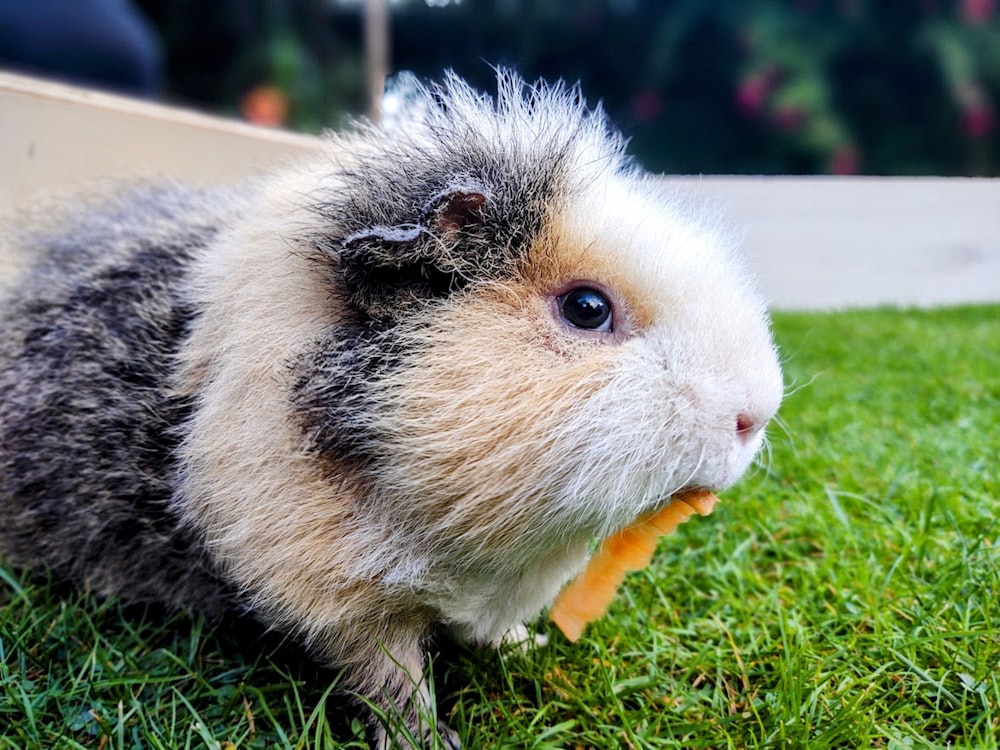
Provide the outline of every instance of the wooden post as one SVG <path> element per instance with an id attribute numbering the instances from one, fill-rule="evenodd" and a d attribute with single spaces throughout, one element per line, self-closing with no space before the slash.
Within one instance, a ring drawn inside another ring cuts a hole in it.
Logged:
<path id="1" fill-rule="evenodd" d="M 365 59 L 366 63 L 368 98 L 368 113 L 371 120 L 377 123 L 381 118 L 381 106 L 389 64 L 389 44 L 390 32 L 388 8 L 386 0 L 365 0 L 364 15 Z"/>

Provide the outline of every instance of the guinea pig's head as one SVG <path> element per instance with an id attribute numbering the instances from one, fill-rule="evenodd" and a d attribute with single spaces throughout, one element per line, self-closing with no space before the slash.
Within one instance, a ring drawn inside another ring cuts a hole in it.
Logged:
<path id="1" fill-rule="evenodd" d="M 725 234 L 624 158 L 622 139 L 610 132 L 602 115 L 584 109 L 572 90 L 525 85 L 513 76 L 501 76 L 498 103 L 476 96 L 456 79 L 425 101 L 426 110 L 410 132 L 382 134 L 350 143 L 368 193 L 354 185 L 318 207 L 340 234 L 314 241 L 329 259 L 335 289 L 352 313 L 315 354 L 297 393 L 318 449 L 365 472 L 380 510 L 425 529 L 432 542 L 461 552 L 542 549 L 611 532 L 687 488 L 723 489 L 739 478 L 754 460 L 783 393 L 782 378 L 763 302 Z"/>

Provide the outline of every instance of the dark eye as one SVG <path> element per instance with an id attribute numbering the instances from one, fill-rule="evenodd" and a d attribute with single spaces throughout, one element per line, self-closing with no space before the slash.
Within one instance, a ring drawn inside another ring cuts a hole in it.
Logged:
<path id="1" fill-rule="evenodd" d="M 559 298 L 559 305 L 562 316 L 571 325 L 577 328 L 602 332 L 612 331 L 612 305 L 606 296 L 601 292 L 589 287 L 581 287 L 572 290 Z"/>

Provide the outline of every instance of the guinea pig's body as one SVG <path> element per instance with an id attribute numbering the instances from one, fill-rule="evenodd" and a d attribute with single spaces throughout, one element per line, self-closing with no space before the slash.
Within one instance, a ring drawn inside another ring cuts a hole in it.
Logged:
<path id="1" fill-rule="evenodd" d="M 398 709 L 418 736 L 430 736 L 423 647 L 428 633 L 442 627 L 476 642 L 495 642 L 541 610 L 585 562 L 589 544 L 691 487 L 722 488 L 734 482 L 752 461 L 781 396 L 781 376 L 762 303 L 725 238 L 625 160 L 621 139 L 563 87 L 528 86 L 503 73 L 497 103 L 478 96 L 456 79 L 421 95 L 405 131 L 362 127 L 336 138 L 308 164 L 236 190 L 198 191 L 172 186 L 136 186 L 35 232 L 28 248 L 39 258 L 3 303 L 0 324 L 0 470 L 2 474 L 0 553 L 19 566 L 41 565 L 96 590 L 215 614 L 243 610 L 305 643 L 323 661 L 348 668 L 348 687 L 383 707 Z"/>

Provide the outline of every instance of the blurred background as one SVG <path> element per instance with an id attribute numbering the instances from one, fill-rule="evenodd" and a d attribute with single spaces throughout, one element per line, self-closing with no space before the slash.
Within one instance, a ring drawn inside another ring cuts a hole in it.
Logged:
<path id="1" fill-rule="evenodd" d="M 388 2 L 388 69 L 436 79 L 449 67 L 484 90 L 494 89 L 492 64 L 514 66 L 524 77 L 580 81 L 589 100 L 600 101 L 631 140 L 631 151 L 652 171 L 685 174 L 834 174 L 988 176 L 1000 174 L 1000 134 L 996 109 L 1000 99 L 1000 16 L 994 0 L 397 0 Z M 366 109 L 365 0 L 0 0 L 0 68 L 48 76 L 306 132 L 335 127 Z"/>

